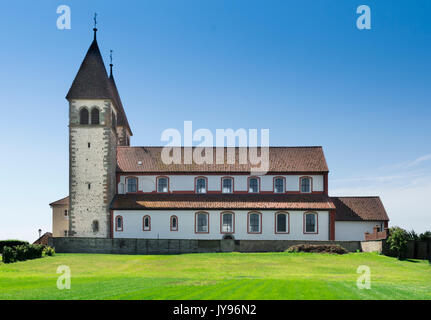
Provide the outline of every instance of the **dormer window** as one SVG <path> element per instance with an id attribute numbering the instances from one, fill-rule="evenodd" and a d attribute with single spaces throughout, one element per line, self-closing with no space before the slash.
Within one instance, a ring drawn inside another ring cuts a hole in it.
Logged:
<path id="1" fill-rule="evenodd" d="M 258 193 L 259 191 L 259 179 L 256 177 L 250 177 L 248 181 L 249 193 Z"/>
<path id="2" fill-rule="evenodd" d="M 137 191 L 138 179 L 135 177 L 130 177 L 126 179 L 127 181 L 126 186 L 127 184 L 127 192 L 132 193 L 138 192 Z"/>
<path id="3" fill-rule="evenodd" d="M 169 189 L 169 182 L 167 177 L 158 177 L 157 180 L 157 192 L 160 193 L 168 193 Z"/>
<path id="4" fill-rule="evenodd" d="M 285 191 L 285 179 L 282 177 L 276 177 L 274 180 L 274 193 L 284 193 Z"/>
<path id="5" fill-rule="evenodd" d="M 200 178 L 196 178 L 196 180 L 195 185 L 196 183 L 195 189 L 196 193 L 202 194 L 207 193 L 207 179 L 204 177 L 198 177 Z"/>
<path id="6" fill-rule="evenodd" d="M 233 178 L 227 177 L 226 178 L 222 178 L 222 193 L 233 193 Z"/>
<path id="7" fill-rule="evenodd" d="M 300 192 L 303 193 L 311 193 L 312 191 L 312 178 L 310 177 L 301 177 L 300 180 Z"/>

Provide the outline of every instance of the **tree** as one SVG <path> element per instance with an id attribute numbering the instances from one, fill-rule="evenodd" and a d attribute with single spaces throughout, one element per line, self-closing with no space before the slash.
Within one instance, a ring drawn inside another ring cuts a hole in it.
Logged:
<path id="1" fill-rule="evenodd" d="M 400 259 L 404 258 L 407 250 L 407 244 L 409 239 L 409 235 L 407 231 L 399 227 L 392 227 L 389 231 L 389 236 L 387 240 L 387 245 L 388 245 L 391 252 L 399 259 Z"/>

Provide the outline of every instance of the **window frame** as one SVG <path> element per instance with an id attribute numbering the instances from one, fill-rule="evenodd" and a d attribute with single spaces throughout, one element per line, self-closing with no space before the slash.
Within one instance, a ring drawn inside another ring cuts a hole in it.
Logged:
<path id="1" fill-rule="evenodd" d="M 125 178 L 125 185 L 126 193 L 137 193 L 139 190 L 139 181 L 138 177 L 134 176 L 129 176 Z M 129 191 L 128 179 L 129 181 L 130 179 L 134 179 L 136 182 L 136 191 Z"/>
<path id="2" fill-rule="evenodd" d="M 276 211 L 274 217 L 275 217 L 274 226 L 274 233 L 277 234 L 290 234 L 290 213 L 286 211 Z M 287 231 L 278 231 L 278 222 L 277 218 L 279 214 L 283 214 L 287 216 L 286 220 L 287 226 Z"/>
<path id="3" fill-rule="evenodd" d="M 257 211 L 249 211 L 247 215 L 247 233 L 250 234 L 262 234 L 262 213 Z M 252 214 L 258 214 L 259 216 L 259 232 L 254 232 L 250 231 L 250 218 Z"/>
<path id="4" fill-rule="evenodd" d="M 278 194 L 282 194 L 286 193 L 286 178 L 282 176 L 275 176 L 273 179 L 273 193 Z M 276 192 L 276 180 L 278 179 L 282 179 L 283 183 L 283 191 L 281 192 Z"/>
<path id="5" fill-rule="evenodd" d="M 318 213 L 314 211 L 305 211 L 303 215 L 303 233 L 306 234 L 318 234 L 319 232 L 318 215 Z M 306 216 L 310 214 L 313 214 L 315 217 L 315 231 L 313 232 L 307 232 L 306 229 Z"/>
<path id="6" fill-rule="evenodd" d="M 259 194 L 261 191 L 261 184 L 260 177 L 254 176 L 249 176 L 247 179 L 247 192 L 253 194 Z M 257 192 L 251 192 L 250 189 L 250 180 L 252 179 L 256 179 L 257 181 L 258 187 L 257 185 L 258 189 L 257 187 Z"/>
<path id="7" fill-rule="evenodd" d="M 91 109 L 90 114 L 90 118 L 89 123 L 92 125 L 99 125 L 100 123 L 100 110 L 97 106 L 93 106 Z M 93 123 L 94 119 L 93 121 L 93 111 L 97 111 L 97 123 Z"/>
<path id="8" fill-rule="evenodd" d="M 170 193 L 170 180 L 168 176 L 157 176 L 156 179 L 156 193 L 167 194 L 165 193 Z M 167 181 L 167 190 L 166 192 L 160 191 L 159 190 L 159 180 L 161 179 L 166 179 Z"/>
<path id="9" fill-rule="evenodd" d="M 85 106 L 84 106 L 79 109 L 79 124 L 82 125 L 89 125 L 90 123 L 90 113 L 87 107 Z M 83 123 L 83 122 L 82 118 L 83 120 L 82 113 L 84 111 L 86 111 L 87 120 L 86 123 Z"/>
<path id="10" fill-rule="evenodd" d="M 124 229 L 124 221 L 122 216 L 121 215 L 117 215 L 115 218 L 115 231 L 120 232 L 122 232 Z M 118 219 L 122 220 L 121 221 L 121 228 L 118 227 Z"/>
<path id="11" fill-rule="evenodd" d="M 208 178 L 204 176 L 199 176 L 195 177 L 194 182 L 194 186 L 195 184 L 194 188 L 195 194 L 208 194 Z M 201 179 L 205 180 L 205 191 L 204 193 L 200 192 L 197 192 L 197 182 L 200 178 Z"/>
<path id="12" fill-rule="evenodd" d="M 301 176 L 299 179 L 299 192 L 302 193 L 306 194 L 313 193 L 313 178 L 310 176 Z M 310 191 L 308 192 L 303 192 L 302 189 L 302 180 L 304 179 L 309 179 L 310 181 Z"/>
<path id="13" fill-rule="evenodd" d="M 224 194 L 233 194 L 234 192 L 234 178 L 230 176 L 223 176 L 225 177 L 221 177 L 221 193 Z M 229 180 L 227 179 L 231 180 L 231 192 L 223 192 L 223 181 L 225 180 Z"/>
<path id="14" fill-rule="evenodd" d="M 147 231 L 151 231 L 151 216 L 149 215 L 144 215 L 143 218 L 142 222 L 143 220 L 142 230 L 146 232 Z M 148 225 L 148 229 L 146 229 L 145 224 L 145 220 L 147 217 L 149 222 Z"/>
<path id="15" fill-rule="evenodd" d="M 210 228 L 209 213 L 205 211 L 197 211 L 199 212 L 195 212 L 195 234 L 209 234 Z M 198 215 L 200 214 L 205 214 L 207 217 L 207 231 L 198 231 Z"/>
<path id="16" fill-rule="evenodd" d="M 171 215 L 170 218 L 170 231 L 178 231 L 179 228 L 178 223 L 178 217 L 175 215 Z M 173 222 L 172 224 L 174 217 L 176 220 L 176 228 L 173 227 Z"/>
<path id="17" fill-rule="evenodd" d="M 223 234 L 234 234 L 235 232 L 235 213 L 232 211 L 224 211 L 220 213 L 220 233 Z M 223 231 L 223 216 L 226 214 L 231 214 L 232 216 L 232 231 Z"/>

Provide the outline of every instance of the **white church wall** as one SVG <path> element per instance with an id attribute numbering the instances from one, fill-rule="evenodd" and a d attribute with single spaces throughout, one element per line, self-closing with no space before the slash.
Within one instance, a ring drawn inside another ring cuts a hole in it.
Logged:
<path id="1" fill-rule="evenodd" d="M 335 240 L 340 241 L 344 241 L 357 240 L 361 241 L 365 240 L 365 235 L 364 237 L 365 232 L 373 233 L 373 228 L 377 225 L 383 229 L 384 225 L 384 221 L 335 221 Z"/>
<path id="2" fill-rule="evenodd" d="M 220 231 L 220 214 L 225 211 L 215 210 L 205 211 L 209 213 L 209 233 L 195 233 L 195 213 L 199 211 L 183 210 L 134 210 L 114 210 L 114 224 L 116 216 L 121 215 L 123 219 L 123 231 L 116 231 L 114 226 L 114 238 L 139 238 L 162 239 L 213 239 L 217 240 L 222 239 L 223 235 Z M 275 234 L 275 213 L 279 211 L 261 211 L 262 217 L 261 234 L 252 234 L 247 232 L 247 215 L 249 211 L 243 210 L 234 210 L 235 223 L 233 236 L 239 240 L 329 240 L 329 213 L 326 211 L 316 211 L 318 214 L 318 234 L 304 234 L 304 211 L 289 211 L 290 229 L 290 234 Z M 143 217 L 148 214 L 151 218 L 151 231 L 143 231 Z M 178 218 L 178 231 L 170 231 L 170 217 L 175 214 Z"/>

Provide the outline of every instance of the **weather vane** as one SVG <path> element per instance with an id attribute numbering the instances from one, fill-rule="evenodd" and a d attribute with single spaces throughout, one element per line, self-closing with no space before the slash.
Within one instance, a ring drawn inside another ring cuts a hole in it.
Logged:
<path id="1" fill-rule="evenodd" d="M 112 55 L 113 51 L 111 48 L 110 53 L 110 63 L 112 66 Z"/>

